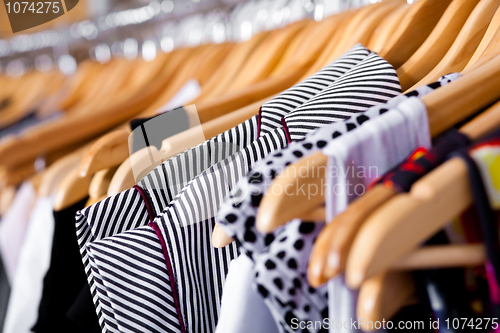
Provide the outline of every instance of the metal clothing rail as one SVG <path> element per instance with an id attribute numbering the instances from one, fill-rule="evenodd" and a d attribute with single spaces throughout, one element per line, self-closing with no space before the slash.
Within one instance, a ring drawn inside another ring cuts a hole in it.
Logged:
<path id="1" fill-rule="evenodd" d="M 350 8 L 357 7 L 381 0 L 189 0 L 152 0 L 148 5 L 113 12 L 93 19 L 80 22 L 64 27 L 31 34 L 23 34 L 7 39 L 0 39 L 0 71 L 17 77 L 32 69 L 47 70 L 57 67 L 65 74 L 73 74 L 78 62 L 88 57 L 104 63 L 114 56 L 122 56 L 131 58 L 142 56 L 147 60 L 159 50 L 166 52 L 181 46 L 193 46 L 203 43 L 246 40 L 259 31 L 274 29 L 305 17 L 310 17 L 320 21 L 324 16 Z"/>

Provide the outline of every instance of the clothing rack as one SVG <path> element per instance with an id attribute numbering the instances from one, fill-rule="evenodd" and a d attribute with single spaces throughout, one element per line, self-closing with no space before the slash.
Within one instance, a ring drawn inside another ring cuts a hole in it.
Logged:
<path id="1" fill-rule="evenodd" d="M 0 333 L 108 332 L 241 333 L 354 333 L 410 330 L 428 332 L 500 331 L 500 89 L 500 0 L 339 1 L 285 0 L 144 1 L 64 27 L 0 41 L 0 309 Z"/>

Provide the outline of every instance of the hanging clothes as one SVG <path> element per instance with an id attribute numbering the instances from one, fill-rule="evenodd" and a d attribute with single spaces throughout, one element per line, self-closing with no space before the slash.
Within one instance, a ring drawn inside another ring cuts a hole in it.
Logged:
<path id="1" fill-rule="evenodd" d="M 210 242 L 212 228 L 215 224 L 215 216 L 218 206 L 227 192 L 243 174 L 249 171 L 254 162 L 266 156 L 269 152 L 287 145 L 287 137 L 285 128 L 278 128 L 272 132 L 262 135 L 241 151 L 206 170 L 191 182 L 156 220 L 158 228 L 158 238 L 165 243 L 168 256 L 163 260 L 172 266 L 173 274 L 166 273 L 161 275 L 175 275 L 175 281 L 179 281 L 177 285 L 183 320 L 188 331 L 210 330 L 214 330 L 220 308 L 220 297 L 229 261 L 235 257 L 237 252 L 234 244 L 222 249 L 213 249 Z M 376 95 L 380 98 L 367 101 L 372 105 L 377 104 L 380 99 L 388 99 L 398 94 L 400 90 L 393 68 L 384 60 L 372 52 L 359 64 L 367 63 L 371 64 L 361 76 L 358 72 L 347 71 L 342 78 L 347 82 L 362 81 L 366 83 L 367 87 L 364 93 L 353 91 L 352 97 L 362 100 L 367 91 L 372 95 Z M 104 247 L 109 254 L 114 242 L 112 238 L 94 242 L 87 246 L 91 251 L 95 247 L 94 259 L 97 266 L 103 265 L 97 261 L 103 260 L 105 255 Z M 125 285 L 132 291 L 136 287 L 135 298 L 139 303 L 141 298 L 156 293 L 155 288 L 148 290 L 149 286 L 141 286 L 144 290 L 139 291 L 136 286 L 126 284 L 126 281 L 119 281 L 115 280 L 106 282 L 115 286 L 108 288 L 108 293 L 119 289 L 116 284 Z M 135 318 L 143 327 L 148 327 L 148 318 L 140 318 L 136 313 L 142 309 L 131 307 L 135 314 Z M 128 269 L 123 263 L 112 268 L 115 270 Z M 142 271 L 145 278 L 150 279 L 151 271 Z M 343 112 L 350 107 L 350 103 L 338 108 Z M 134 238 L 144 232 L 144 228 L 138 228 Z M 129 242 L 126 249 L 134 249 L 134 242 Z M 198 290 L 197 285 L 206 286 L 209 290 Z M 214 266 L 219 268 L 217 274 L 210 273 Z M 354 106 L 352 111 L 357 113 L 358 107 Z M 328 92 L 335 96 L 336 90 Z M 319 94 L 314 98 L 325 98 Z M 343 96 L 332 98 L 342 100 Z M 196 255 L 201 251 L 205 256 Z M 192 242 L 197 234 L 197 242 Z M 148 304 L 145 298 L 141 303 Z M 127 256 L 122 252 L 120 256 Z M 119 310 L 126 311 L 125 307 Z"/>
<path id="2" fill-rule="evenodd" d="M 261 115 L 264 119 L 259 120 L 255 117 L 203 144 L 198 146 L 167 161 L 152 172 L 140 182 L 139 186 L 146 189 L 151 198 L 152 204 L 156 212 L 161 212 L 190 180 L 204 170 L 234 153 L 243 147 L 250 145 L 258 137 L 260 125 L 266 128 L 281 126 L 281 122 L 272 121 L 272 117 L 266 118 L 268 114 L 273 115 L 277 109 L 284 110 L 291 110 L 296 106 L 314 96 L 342 75 L 368 57 L 370 51 L 360 45 L 356 45 L 342 57 L 327 66 L 297 87 L 292 87 L 269 102 L 263 105 Z M 94 238 L 98 239 L 146 224 L 147 216 L 145 207 L 140 204 L 142 200 L 137 191 L 129 190 L 114 198 L 107 199 L 83 211 L 77 215 L 77 232 L 79 236 L 79 244 L 83 251 L 82 257 L 88 273 L 91 292 L 93 289 L 93 281 L 87 257 L 85 244 Z M 118 203 L 122 208 L 118 214 L 114 209 Z M 114 225 L 124 229 L 115 230 Z M 99 313 L 101 304 L 96 304 Z M 129 214 L 135 210 L 138 214 Z M 163 184 L 168 184 L 165 189 Z M 108 313 L 113 313 L 110 308 Z M 132 222 L 127 220 L 133 218 Z M 184 171 L 183 166 L 187 167 Z"/>
<path id="3" fill-rule="evenodd" d="M 326 287 L 318 291 L 310 288 L 305 277 L 308 258 L 312 243 L 321 229 L 319 224 L 306 224 L 299 221 L 290 223 L 271 234 L 263 235 L 258 232 L 255 227 L 255 217 L 262 196 L 276 175 L 287 165 L 299 159 L 327 146 L 329 141 L 333 143 L 354 131 L 359 125 L 361 130 L 364 123 L 369 124 L 372 117 L 376 120 L 392 108 L 396 108 L 415 93 L 395 97 L 384 104 L 373 107 L 362 114 L 346 121 L 332 124 L 319 130 L 305 140 L 291 145 L 287 148 L 258 163 L 246 177 L 240 181 L 238 185 L 231 193 L 231 198 L 221 206 L 218 218 L 226 232 L 231 236 L 239 241 L 246 254 L 260 262 L 260 266 L 263 271 L 273 271 L 278 263 L 283 262 L 283 269 L 287 272 L 279 271 L 275 274 L 287 277 L 286 284 L 281 280 L 278 284 L 273 282 L 274 278 L 266 278 L 268 289 L 261 284 L 256 287 L 263 295 L 270 296 L 266 298 L 272 309 L 277 309 L 280 314 L 276 319 L 284 329 L 291 330 L 292 319 L 311 321 L 321 321 L 328 316 L 328 301 Z M 288 242 L 287 229 L 293 236 L 291 242 L 288 247 L 289 251 L 296 252 L 297 246 L 300 250 L 305 249 L 297 258 L 290 258 L 285 262 L 286 253 L 280 245 L 274 245 L 280 250 L 272 251 L 275 260 L 271 263 L 266 259 L 261 261 L 261 256 L 267 257 L 267 252 L 271 250 L 274 243 Z M 443 84 L 448 84 L 448 78 L 442 78 L 439 84 L 435 84 L 417 89 L 417 95 L 422 96 Z M 408 122 L 401 120 L 399 124 L 418 136 L 419 130 L 408 117 Z M 275 290 L 281 298 L 275 300 L 269 290 Z M 423 138 L 415 142 L 428 143 L 428 133 L 426 138 L 424 130 Z M 407 149 L 406 154 L 399 155 L 400 161 L 412 151 Z M 391 137 L 392 147 L 397 141 L 395 137 Z M 286 292 L 293 289 L 293 294 L 284 296 Z M 425 115 L 425 110 L 421 110 L 415 114 Z M 423 124 L 425 117 L 417 124 Z M 296 311 L 303 315 L 298 318 Z M 338 149 L 342 149 L 342 145 L 337 145 Z M 249 238 L 249 234 L 257 236 Z M 356 299 L 354 294 L 350 299 Z M 260 271 L 258 280 L 263 272 Z M 306 301 L 311 298 L 315 301 Z M 399 116 L 400 120 L 406 119 Z M 295 289 L 300 288 L 300 293 Z M 452 74 L 452 78 L 458 77 Z"/>

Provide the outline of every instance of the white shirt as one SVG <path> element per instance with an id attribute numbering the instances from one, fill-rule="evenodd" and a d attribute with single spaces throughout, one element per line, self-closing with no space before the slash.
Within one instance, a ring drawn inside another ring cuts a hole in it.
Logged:
<path id="1" fill-rule="evenodd" d="M 12 203 L 4 217 L 0 225 L 0 252 L 5 268 L 8 280 L 12 284 L 19 256 L 24 239 L 27 226 L 29 222 L 32 209 L 36 199 L 36 192 L 31 182 L 25 181 L 20 187 Z"/>
<path id="2" fill-rule="evenodd" d="M 10 298 L 3 330 L 4 333 L 28 333 L 36 321 L 38 313 L 38 308 L 43 289 L 43 279 L 50 265 L 50 260 L 54 227 L 53 206 L 53 196 L 39 198 L 37 201 L 27 228 L 24 243 L 21 249 L 17 266 L 12 283 Z"/>

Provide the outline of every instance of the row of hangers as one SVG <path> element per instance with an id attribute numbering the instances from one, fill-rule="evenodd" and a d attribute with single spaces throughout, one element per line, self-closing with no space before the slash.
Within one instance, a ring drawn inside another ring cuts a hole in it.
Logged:
<path id="1" fill-rule="evenodd" d="M 303 20 L 272 31 L 262 31 L 243 43 L 224 43 L 181 48 L 159 56 L 154 61 L 114 59 L 106 64 L 88 62 L 80 65 L 75 75 L 64 84 L 66 93 L 58 102 L 66 114 L 63 118 L 31 130 L 17 137 L 0 142 L 1 177 L 8 188 L 34 173 L 34 161 L 43 154 L 49 166 L 43 173 L 38 190 L 40 195 L 49 195 L 57 187 L 54 208 L 59 211 L 89 195 L 91 203 L 129 188 L 135 184 L 132 162 L 139 159 L 129 158 L 128 138 L 130 131 L 125 122 L 132 118 L 153 116 L 188 80 L 195 78 L 201 85 L 201 94 L 189 104 L 195 104 L 201 125 L 166 139 L 155 153 L 157 163 L 237 125 L 257 113 L 260 106 L 281 91 L 309 76 L 341 55 L 358 42 L 377 52 L 396 68 L 404 91 L 435 81 L 439 76 L 452 72 L 462 72 L 462 78 L 421 98 L 427 109 L 433 137 L 500 99 L 498 88 L 500 67 L 500 0 L 420 0 L 412 4 L 398 0 L 386 0 L 357 9 L 352 9 L 327 17 L 321 21 Z M 321 233 L 310 259 L 309 278 L 311 285 L 317 286 L 344 272 L 349 286 L 360 289 L 357 316 L 375 321 L 390 317 L 414 298 L 415 288 L 407 271 L 422 268 L 477 265 L 485 261 L 484 248 L 480 245 L 454 245 L 419 248 L 419 245 L 473 203 L 463 161 L 452 159 L 416 183 L 409 194 L 397 194 L 378 186 L 352 203 L 347 210 L 332 220 Z M 262 200 L 257 219 L 258 230 L 269 232 L 297 217 L 325 221 L 324 197 L 320 195 L 307 197 L 274 195 L 271 189 Z M 495 104 L 461 129 L 474 140 L 500 126 L 500 104 Z M 317 178 L 293 178 L 297 173 L 285 172 L 274 180 L 273 186 L 323 184 L 324 173 L 307 172 Z M 289 166 L 289 168 L 314 167 L 324 171 L 327 158 L 318 153 Z M 217 227 L 212 238 L 215 246 L 222 246 L 231 241 Z"/>
<path id="2" fill-rule="evenodd" d="M 209 138 L 233 127 L 257 113 L 260 106 L 274 95 L 311 75 L 325 65 L 341 55 L 357 42 L 366 44 L 387 57 L 392 57 L 393 63 L 403 63 L 407 54 L 417 47 L 419 42 L 418 38 L 409 38 L 412 34 L 414 26 L 407 24 L 399 38 L 392 38 L 392 44 L 384 45 L 396 28 L 396 23 L 401 22 L 402 16 L 411 7 L 402 1 L 386 1 L 364 8 L 356 12 L 350 11 L 329 17 L 319 23 L 309 22 L 303 26 L 304 22 L 298 22 L 287 27 L 282 30 L 302 29 L 299 35 L 292 35 L 293 31 L 289 32 L 294 41 L 287 48 L 287 52 L 282 55 L 266 45 L 262 45 L 255 52 L 259 54 L 257 62 L 263 63 L 268 55 L 271 63 L 277 58 L 282 57 L 274 73 L 257 83 L 236 93 L 227 92 L 223 97 L 204 103 L 203 94 L 192 102 L 196 105 L 201 124 L 201 131 Z M 123 131 L 120 138 L 117 133 L 109 134 L 109 138 L 103 136 L 95 146 L 97 149 L 86 155 L 80 169 L 82 175 L 104 167 L 108 167 L 117 162 L 105 158 L 119 149 L 122 153 L 117 159 L 122 160 L 128 156 L 128 146 L 125 140 L 129 132 Z M 199 135 L 200 129 L 193 128 L 189 133 L 180 134 L 165 140 L 159 152 L 154 152 L 158 163 L 203 141 Z M 110 182 L 107 195 L 113 195 L 133 186 L 136 181 L 133 177 L 134 161 L 133 156 L 130 161 L 122 163 Z M 379 28 L 380 34 L 373 33 L 382 18 L 397 8 L 398 17 L 390 24 Z M 282 36 L 284 46 L 288 45 L 287 32 L 273 31 Z M 409 14 L 409 18 L 413 18 L 413 22 L 418 22 L 419 11 Z M 252 62 L 246 62 L 253 72 L 257 67 Z M 421 20 L 419 30 L 429 30 Z M 240 68 L 228 65 L 232 69 L 241 73 Z M 237 111 L 237 109 L 250 102 L 254 103 Z M 279 50 L 279 42 L 271 41 Z M 281 68 L 286 68 L 286 72 L 278 73 Z M 117 140 L 121 141 L 120 149 L 117 147 Z M 399 48 L 400 52 L 390 51 Z M 226 73 L 223 77 L 230 78 Z M 247 42 L 253 42 L 256 37 Z M 231 87 L 236 84 L 231 81 Z M 293 54 L 293 58 L 286 55 Z"/>

